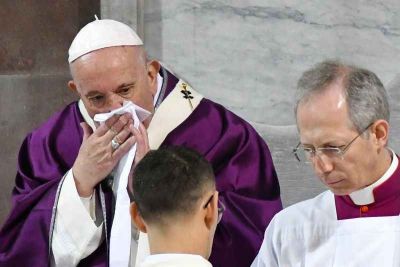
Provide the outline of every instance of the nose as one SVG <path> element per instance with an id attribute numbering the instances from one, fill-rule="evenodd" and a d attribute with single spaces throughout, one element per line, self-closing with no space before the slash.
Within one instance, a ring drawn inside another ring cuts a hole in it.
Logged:
<path id="1" fill-rule="evenodd" d="M 123 106 L 123 104 L 124 98 L 117 94 L 112 94 L 112 95 L 109 99 L 108 108 L 109 106 L 110 111 L 119 108 Z"/>
<path id="2" fill-rule="evenodd" d="M 332 160 L 326 156 L 327 155 L 317 153 L 313 158 L 313 167 L 317 175 L 319 176 L 322 174 L 326 174 L 332 171 L 334 167 Z"/>

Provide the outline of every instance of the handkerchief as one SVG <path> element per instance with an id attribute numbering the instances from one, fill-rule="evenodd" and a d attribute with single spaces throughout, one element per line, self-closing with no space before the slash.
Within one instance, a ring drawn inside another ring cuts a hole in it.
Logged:
<path id="1" fill-rule="evenodd" d="M 116 190 L 116 200 L 113 223 L 112 224 L 110 239 L 110 267 L 121 267 L 129 265 L 131 246 L 131 220 L 129 211 L 130 201 L 127 189 L 128 181 L 128 177 L 136 152 L 136 143 L 123 158 L 119 162 L 114 171 L 114 187 Z M 134 104 L 130 101 L 124 101 L 123 106 L 108 113 L 96 114 L 93 119 L 98 122 L 103 123 L 113 115 L 118 114 L 131 113 L 134 121 L 134 127 L 139 128 L 139 122 L 143 121 L 152 113 Z"/>

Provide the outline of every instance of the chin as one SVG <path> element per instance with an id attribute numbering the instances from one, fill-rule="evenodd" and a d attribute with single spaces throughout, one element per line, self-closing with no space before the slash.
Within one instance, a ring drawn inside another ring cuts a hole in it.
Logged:
<path id="1" fill-rule="evenodd" d="M 356 190 L 352 190 L 347 188 L 335 188 L 329 187 L 329 190 L 335 195 L 339 196 L 343 196 L 348 195 L 355 191 Z"/>
<path id="2" fill-rule="evenodd" d="M 350 190 L 343 185 L 344 180 L 340 182 L 332 184 L 325 183 L 325 186 L 327 186 L 331 192 L 335 195 L 341 196 L 346 195 L 350 193 Z"/>

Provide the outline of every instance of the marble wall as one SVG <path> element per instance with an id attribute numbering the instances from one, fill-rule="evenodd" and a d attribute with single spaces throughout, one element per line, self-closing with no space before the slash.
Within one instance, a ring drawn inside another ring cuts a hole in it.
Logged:
<path id="1" fill-rule="evenodd" d="M 363 66 L 377 73 L 392 94 L 398 94 L 398 83 L 395 76 L 400 72 L 398 65 L 400 58 L 400 4 L 399 0 L 355 1 L 329 1 L 271 0 L 267 1 L 257 0 L 242 1 L 238 0 L 220 0 L 216 1 L 196 0 L 192 1 L 176 0 L 146 0 L 144 8 L 144 39 L 146 48 L 151 56 L 158 58 L 190 82 L 192 86 L 206 96 L 226 106 L 252 123 L 267 141 L 271 149 L 280 179 L 284 204 L 288 205 L 313 196 L 323 189 L 308 167 L 299 165 L 291 158 L 290 149 L 298 143 L 293 113 L 293 98 L 297 80 L 303 71 L 320 61 L 329 58 L 337 58 Z M 394 136 L 398 136 L 397 125 L 392 123 Z M 398 112 L 394 112 L 395 122 L 400 121 Z M 398 95 L 393 104 L 395 109 L 400 99 Z M 394 142 L 394 147 L 399 147 L 398 142 Z"/>
<path id="2" fill-rule="evenodd" d="M 147 0 L 145 4 L 145 42 L 150 54 L 171 65 L 176 72 L 181 73 L 202 93 L 224 104 L 252 122 L 262 124 L 285 125 L 294 123 L 291 100 L 297 80 L 302 72 L 314 64 L 326 58 L 340 58 L 366 67 L 377 73 L 387 85 L 399 71 L 398 64 L 400 57 L 400 2 L 396 0 L 372 1 L 293 1 L 272 0 L 230 1 L 193 1 L 175 0 L 169 1 Z"/>
<path id="3" fill-rule="evenodd" d="M 35 2 L 26 0 L 21 1 L 7 0 L 2 0 L 0 4 L 0 23 L 1 27 L 0 44 L 0 169 L 1 176 L 0 183 L 0 228 L 8 214 L 11 204 L 11 193 L 14 186 L 18 153 L 19 148 L 26 134 L 46 120 L 50 115 L 76 98 L 75 94 L 68 90 L 66 84 L 70 78 L 67 59 L 67 49 L 78 30 L 94 18 L 93 14 L 100 14 L 100 2 L 96 0 L 70 0 L 48 1 L 40 0 Z"/>
<path id="4" fill-rule="evenodd" d="M 101 19 L 112 19 L 117 20 L 123 22 L 128 25 L 129 25 L 138 32 L 138 26 L 137 28 L 138 20 L 138 15 L 142 13 L 142 9 L 143 9 L 140 5 L 140 1 L 118 0 L 100 0 L 101 8 Z"/>
<path id="5" fill-rule="evenodd" d="M 310 169 L 295 162 L 290 153 L 292 147 L 296 145 L 297 138 L 292 109 L 292 98 L 298 78 L 305 69 L 326 58 L 340 58 L 366 67 L 377 73 L 388 87 L 392 102 L 392 146 L 400 150 L 400 141 L 396 140 L 400 133 L 400 90 L 400 76 L 397 63 L 400 59 L 400 2 L 396 0 L 317 1 L 283 0 L 229 0 L 194 0 L 190 1 L 178 0 L 83 0 L 77 1 L 65 0 L 53 2 L 45 1 L 21 1 L 3 0 L 0 5 L 0 24 L 3 30 L 0 39 L 0 106 L 1 152 L 0 170 L 5 178 L 1 180 L 0 211 L 0 225 L 11 207 L 9 200 L 14 181 L 17 151 L 25 134 L 74 97 L 64 86 L 69 77 L 66 61 L 66 51 L 75 33 L 101 11 L 101 17 L 122 20 L 140 31 L 144 39 L 146 48 L 151 56 L 159 59 L 191 83 L 194 88 L 206 96 L 226 106 L 253 124 L 267 141 L 272 152 L 282 188 L 283 204 L 288 205 L 317 194 L 322 188 Z"/>

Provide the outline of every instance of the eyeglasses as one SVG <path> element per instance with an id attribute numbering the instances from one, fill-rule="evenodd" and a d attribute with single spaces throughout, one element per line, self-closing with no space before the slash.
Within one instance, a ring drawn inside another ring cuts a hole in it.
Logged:
<path id="1" fill-rule="evenodd" d="M 217 223 L 219 223 L 221 221 L 223 213 L 224 213 L 225 209 L 226 209 L 224 204 L 218 199 L 218 214 Z M 203 207 L 205 210 L 212 200 L 214 196 L 214 194 L 213 194 L 206 203 Z"/>
<path id="2" fill-rule="evenodd" d="M 293 153 L 296 158 L 299 162 L 311 163 L 317 154 L 323 154 L 328 157 L 333 159 L 334 158 L 339 158 L 343 160 L 344 155 L 357 138 L 361 136 L 369 127 L 373 125 L 373 123 L 371 123 L 360 133 L 355 137 L 346 145 L 341 146 L 337 147 L 323 147 L 317 148 L 307 147 L 303 147 L 299 141 L 298 145 L 293 149 Z"/>

